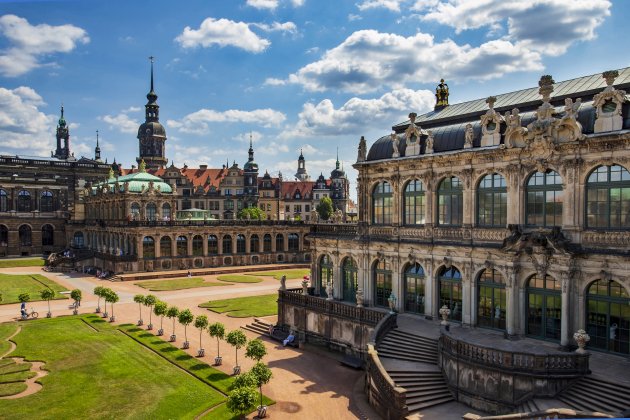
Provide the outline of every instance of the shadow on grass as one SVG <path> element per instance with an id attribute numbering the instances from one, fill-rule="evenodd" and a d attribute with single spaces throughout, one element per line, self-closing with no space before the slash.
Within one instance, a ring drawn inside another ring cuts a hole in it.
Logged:
<path id="1" fill-rule="evenodd" d="M 176 360 L 181 360 L 179 361 L 193 359 L 193 357 L 187 354 L 183 355 L 181 355 L 177 357 L 176 356 Z"/>
<path id="2" fill-rule="evenodd" d="M 98 324 L 105 323 L 106 323 L 106 321 L 102 319 L 93 319 L 89 321 L 92 323 Z"/>
<path id="3" fill-rule="evenodd" d="M 206 364 L 197 364 L 192 366 L 191 366 L 188 368 L 192 371 L 196 371 L 208 369 L 210 368 L 210 366 Z"/>
<path id="4" fill-rule="evenodd" d="M 129 332 L 136 332 L 143 331 L 142 329 L 138 328 L 132 328 L 127 331 Z"/>
<path id="5" fill-rule="evenodd" d="M 154 337 L 154 335 L 150 333 L 142 333 L 144 334 L 140 334 L 139 337 Z"/>
<path id="6" fill-rule="evenodd" d="M 173 352 L 179 350 L 175 347 L 174 347 L 170 346 L 172 347 L 168 347 L 160 349 L 161 352 Z"/>
<path id="7" fill-rule="evenodd" d="M 126 323 L 124 324 L 120 324 L 120 327 L 127 327 L 135 325 L 130 323 Z"/>
<path id="8" fill-rule="evenodd" d="M 155 340 L 157 341 L 152 341 L 151 344 L 154 345 L 161 345 L 165 342 L 162 340 Z"/>

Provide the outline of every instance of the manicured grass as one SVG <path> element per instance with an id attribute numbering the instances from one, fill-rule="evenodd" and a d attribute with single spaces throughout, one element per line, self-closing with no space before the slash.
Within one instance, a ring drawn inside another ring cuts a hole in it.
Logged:
<path id="1" fill-rule="evenodd" d="M 10 259 L 6 260 L 4 259 L 0 259 L 0 268 L 24 267 L 28 267 L 43 266 L 45 265 L 45 260 L 41 258 L 27 258 L 23 259 Z"/>
<path id="2" fill-rule="evenodd" d="M 220 275 L 216 278 L 221 281 L 237 283 L 257 283 L 262 281 L 263 279 L 253 276 L 249 275 L 229 274 Z"/>
<path id="3" fill-rule="evenodd" d="M 77 317 L 65 317 L 32 321 L 23 324 L 21 332 L 14 338 L 18 348 L 10 356 L 20 356 L 30 360 L 44 360 L 48 375 L 40 379 L 44 389 L 30 396 L 13 400 L 0 400 L 0 411 L 3 419 L 34 418 L 43 419 L 80 418 L 192 418 L 225 401 L 225 397 L 213 388 L 174 365 L 160 355 L 142 348 L 138 342 L 120 332 L 94 314 Z"/>
<path id="4" fill-rule="evenodd" d="M 26 383 L 22 382 L 11 382 L 9 383 L 0 383 L 0 396 L 5 396 L 14 395 L 24 391 L 27 387 Z M 3 418 L 8 418 L 7 416 Z M 13 401 L 20 400 L 18 399 Z"/>
<path id="5" fill-rule="evenodd" d="M 17 323 L 2 323 L 0 326 L 0 357 L 1 357 L 10 350 L 10 344 L 7 340 L 17 329 Z M 7 361 L 0 359 L 0 367 Z"/>
<path id="6" fill-rule="evenodd" d="M 254 296 L 211 301 L 202 304 L 198 307 L 206 308 L 214 312 L 221 313 L 226 313 L 230 317 L 241 318 L 254 316 L 259 317 L 273 315 L 277 314 L 277 294 L 272 294 L 268 295 Z"/>
<path id="7" fill-rule="evenodd" d="M 206 282 L 203 278 L 197 277 L 193 277 L 187 278 L 157 280 L 153 281 L 144 281 L 133 284 L 152 291 L 166 291 L 188 289 L 202 287 L 224 286 L 227 284 L 215 282 Z"/>
<path id="8" fill-rule="evenodd" d="M 39 274 L 27 275 L 0 274 L 0 292 L 3 296 L 2 304 L 19 303 L 18 296 L 23 293 L 29 293 L 31 301 L 41 301 L 40 294 L 43 289 L 48 288 L 56 291 L 55 299 L 67 299 L 67 296 L 58 293 L 67 289 L 44 276 Z"/>
<path id="9" fill-rule="evenodd" d="M 269 276 L 273 276 L 275 279 L 280 280 L 282 275 L 286 275 L 287 280 L 296 279 L 302 279 L 306 275 L 310 275 L 310 269 L 287 269 L 289 270 L 271 271 L 267 271 L 253 272 L 247 273 L 248 275 Z"/>

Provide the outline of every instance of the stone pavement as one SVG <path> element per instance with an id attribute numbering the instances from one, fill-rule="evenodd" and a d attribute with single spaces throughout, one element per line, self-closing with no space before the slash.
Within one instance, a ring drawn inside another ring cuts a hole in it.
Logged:
<path id="1" fill-rule="evenodd" d="M 338 419 L 377 418 L 362 399 L 361 393 L 355 391 L 355 386 L 362 377 L 362 372 L 341 365 L 333 353 L 286 348 L 276 342 L 264 338 L 268 353 L 264 359 L 273 371 L 272 381 L 263 387 L 263 392 L 278 403 L 269 408 L 268 414 L 271 419 L 295 419 L 296 415 L 303 419 L 318 419 L 325 418 Z M 228 331 L 252 322 L 253 318 L 232 318 L 197 307 L 201 303 L 215 299 L 275 293 L 280 283 L 271 277 L 265 277 L 263 282 L 254 284 L 239 284 L 174 291 L 150 292 L 130 282 L 112 282 L 98 279 L 92 276 L 75 273 L 63 274 L 44 272 L 37 267 L 1 269 L 1 272 L 16 274 L 34 273 L 43 274 L 71 290 L 77 288 L 83 291 L 83 300 L 79 309 L 80 313 L 94 312 L 98 300 L 92 293 L 93 287 L 100 285 L 111 288 L 119 294 L 120 300 L 113 308 L 118 323 L 136 323 L 139 316 L 138 305 L 132 301 L 135 294 L 153 294 L 170 305 L 175 305 L 181 309 L 188 308 L 196 315 L 206 314 L 211 322 L 224 322 Z M 235 350 L 222 340 L 219 348 L 224 362 L 218 369 L 230 374 L 235 363 Z M 201 359 L 212 365 L 216 352 L 216 341 L 205 332 L 201 339 L 207 355 Z M 15 320 L 19 313 L 19 304 L 0 305 L 0 322 Z M 73 312 L 70 306 L 72 300 L 51 301 L 52 316 L 69 315 Z M 199 331 L 191 325 L 186 329 L 190 345 L 189 354 L 196 356 L 199 345 Z M 244 372 L 254 365 L 252 361 L 244 357 L 245 352 L 242 348 L 237 357 Z M 45 302 L 29 302 L 28 307 L 32 307 L 44 317 L 47 311 Z M 177 347 L 184 341 L 184 328 L 176 322 Z M 172 333 L 172 321 L 164 319 L 165 340 Z M 146 327 L 149 319 L 148 308 L 142 307 L 142 316 Z M 301 279 L 287 281 L 287 287 L 299 287 Z M 159 320 L 153 315 L 154 329 L 159 328 Z M 243 330 L 249 338 L 258 338 L 256 334 Z M 215 276 L 206 276 L 208 280 L 215 281 Z"/>

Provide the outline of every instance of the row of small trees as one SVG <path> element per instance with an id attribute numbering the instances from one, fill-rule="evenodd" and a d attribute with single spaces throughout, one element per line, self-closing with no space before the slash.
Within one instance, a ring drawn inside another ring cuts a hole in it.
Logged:
<path id="1" fill-rule="evenodd" d="M 100 302 L 102 298 L 105 303 L 104 309 L 102 315 L 103 319 L 108 317 L 107 307 L 107 303 L 110 303 L 110 307 L 112 312 L 109 321 L 111 322 L 115 322 L 114 307 L 114 303 L 118 302 L 119 298 L 118 294 L 114 291 L 112 289 L 100 286 L 95 287 L 93 292 L 98 298 L 96 313 L 101 313 Z"/>
<path id="2" fill-rule="evenodd" d="M 56 295 L 55 291 L 49 288 L 45 288 L 40 291 L 40 295 L 41 299 L 47 301 L 48 307 L 47 317 L 51 319 L 52 315 L 50 305 L 50 300 L 54 299 Z M 75 289 L 71 291 L 71 298 L 75 301 L 74 308 L 74 312 L 75 316 L 78 312 L 77 309 L 80 303 L 81 299 L 82 293 L 80 289 Z M 28 302 L 32 299 L 29 293 L 23 293 L 18 296 L 18 300 L 22 303 Z M 2 298 L 0 293 L 0 302 L 2 302 Z"/>

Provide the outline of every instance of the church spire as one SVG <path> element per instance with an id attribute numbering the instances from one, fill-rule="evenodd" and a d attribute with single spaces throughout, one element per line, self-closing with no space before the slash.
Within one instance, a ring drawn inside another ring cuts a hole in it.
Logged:
<path id="1" fill-rule="evenodd" d="M 336 165 L 336 169 L 339 169 L 340 167 L 339 157 L 338 152 L 338 148 L 337 146 L 337 150 Z"/>
<path id="2" fill-rule="evenodd" d="M 168 161 L 165 155 L 165 143 L 167 139 L 164 127 L 159 123 L 159 106 L 156 101 L 158 97 L 154 90 L 154 61 L 155 57 L 151 56 L 149 58 L 151 66 L 150 73 L 150 91 L 146 96 L 148 101 L 145 106 L 145 122 L 139 128 L 137 137 L 139 141 L 139 155 L 136 159 L 139 165 L 143 159 L 148 169 L 155 169 L 166 166 Z"/>
<path id="3" fill-rule="evenodd" d="M 99 132 L 100 131 L 96 130 L 96 140 L 95 155 L 94 160 L 99 161 L 101 160 L 101 150 L 99 144 Z"/>
<path id="4" fill-rule="evenodd" d="M 248 150 L 249 155 L 248 162 L 253 162 L 254 160 L 254 154 L 252 137 L 252 133 L 250 131 L 250 139 L 249 152 Z"/>
<path id="5" fill-rule="evenodd" d="M 66 121 L 64 117 L 64 109 L 63 104 L 61 106 L 60 115 L 56 132 L 56 148 L 55 152 L 53 156 L 59 159 L 67 159 L 71 156 L 70 151 L 70 147 L 69 130 Z"/>

